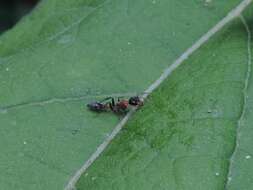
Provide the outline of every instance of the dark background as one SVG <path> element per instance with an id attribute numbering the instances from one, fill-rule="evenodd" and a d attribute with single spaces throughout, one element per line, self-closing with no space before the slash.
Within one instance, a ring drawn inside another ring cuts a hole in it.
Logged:
<path id="1" fill-rule="evenodd" d="M 0 34 L 14 26 L 18 20 L 20 20 L 23 16 L 31 11 L 38 2 L 40 0 L 0 0 Z"/>

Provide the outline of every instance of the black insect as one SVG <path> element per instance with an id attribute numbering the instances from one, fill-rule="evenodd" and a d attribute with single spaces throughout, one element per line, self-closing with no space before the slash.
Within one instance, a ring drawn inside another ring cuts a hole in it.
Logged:
<path id="1" fill-rule="evenodd" d="M 137 106 L 142 106 L 143 104 L 143 102 L 139 96 L 133 96 L 135 97 L 131 97 L 128 99 L 122 99 L 118 98 L 116 102 L 114 97 L 108 97 L 103 100 L 99 102 L 94 102 L 87 104 L 87 106 L 91 111 L 100 112 L 104 112 L 111 111 L 117 114 L 124 114 L 128 112 L 129 110 L 129 105 L 136 107 Z"/>

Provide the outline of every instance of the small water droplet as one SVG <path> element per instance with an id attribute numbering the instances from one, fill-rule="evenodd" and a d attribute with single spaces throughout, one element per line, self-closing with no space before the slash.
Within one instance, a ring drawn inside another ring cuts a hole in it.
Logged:
<path id="1" fill-rule="evenodd" d="M 22 143 L 25 145 L 28 143 L 25 141 Z"/>
<path id="2" fill-rule="evenodd" d="M 229 183 L 232 179 L 232 177 L 228 177 L 228 181 Z"/>
<path id="3" fill-rule="evenodd" d="M 131 42 L 127 42 L 128 46 L 129 45 L 133 44 Z"/>
<path id="4" fill-rule="evenodd" d="M 94 181 L 95 179 L 96 181 L 96 177 L 95 177 L 90 178 Z"/>
<path id="5" fill-rule="evenodd" d="M 152 0 L 152 4 L 156 4 L 156 0 Z"/>
<path id="6" fill-rule="evenodd" d="M 85 172 L 85 177 L 89 176 L 88 175 L 88 171 L 86 174 Z"/>
<path id="7" fill-rule="evenodd" d="M 7 73 L 9 70 L 8 66 L 6 69 Z"/>
<path id="8" fill-rule="evenodd" d="M 219 172 L 216 172 L 215 175 L 218 176 L 220 175 Z"/>

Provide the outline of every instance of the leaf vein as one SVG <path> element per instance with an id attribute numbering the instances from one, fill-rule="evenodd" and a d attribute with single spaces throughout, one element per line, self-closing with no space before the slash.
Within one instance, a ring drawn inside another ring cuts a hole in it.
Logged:
<path id="1" fill-rule="evenodd" d="M 239 137 L 240 131 L 244 124 L 244 116 L 246 111 L 246 107 L 248 100 L 248 92 L 247 94 L 249 84 L 249 80 L 251 76 L 251 69 L 252 63 L 251 58 L 252 60 L 251 49 L 251 41 L 252 35 L 249 27 L 248 24 L 243 16 L 241 14 L 240 18 L 244 26 L 248 37 L 247 42 L 247 51 L 248 57 L 247 66 L 247 70 L 244 83 L 244 87 L 242 91 L 243 96 L 243 100 L 241 112 L 238 120 L 237 125 L 235 141 L 235 145 L 232 153 L 230 158 L 228 171 L 227 173 L 227 177 L 225 185 L 225 189 L 228 189 L 228 187 L 232 179 L 233 165 L 233 164 L 235 157 L 240 145 L 240 139 Z"/>

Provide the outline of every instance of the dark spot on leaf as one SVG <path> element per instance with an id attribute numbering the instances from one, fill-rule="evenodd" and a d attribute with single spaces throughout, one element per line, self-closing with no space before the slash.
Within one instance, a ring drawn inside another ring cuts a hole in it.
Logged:
<path id="1" fill-rule="evenodd" d="M 74 130 L 73 129 L 71 133 L 73 134 L 71 135 L 75 135 L 81 131 L 79 129 L 75 129 Z"/>

